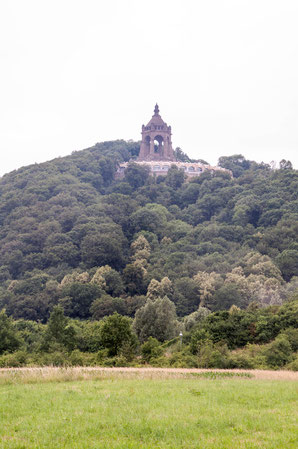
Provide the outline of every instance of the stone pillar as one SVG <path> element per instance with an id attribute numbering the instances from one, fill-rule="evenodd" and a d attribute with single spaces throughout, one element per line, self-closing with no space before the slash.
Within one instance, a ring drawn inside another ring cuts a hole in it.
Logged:
<path id="1" fill-rule="evenodd" d="M 166 159 L 168 159 L 168 145 L 167 134 L 163 135 L 163 137 L 162 135 L 164 144 L 163 149 L 163 157 Z"/>
<path id="2" fill-rule="evenodd" d="M 151 156 L 154 157 L 154 137 L 152 136 L 150 136 L 150 158 Z"/>

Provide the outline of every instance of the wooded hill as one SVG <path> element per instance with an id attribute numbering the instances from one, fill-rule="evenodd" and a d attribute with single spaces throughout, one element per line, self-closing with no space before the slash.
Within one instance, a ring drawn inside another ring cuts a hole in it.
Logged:
<path id="1" fill-rule="evenodd" d="M 240 155 L 220 158 L 219 165 L 233 171 L 234 178 L 225 173 L 206 173 L 185 183 L 184 174 L 173 166 L 165 177 L 150 177 L 146 168 L 131 163 L 123 180 L 114 180 L 117 163 L 136 157 L 140 146 L 136 142 L 114 141 L 97 144 L 93 147 L 49 162 L 28 166 L 7 174 L 0 179 L 0 307 L 15 319 L 25 319 L 46 322 L 54 306 L 60 304 L 66 316 L 81 319 L 99 319 L 114 312 L 133 317 L 137 311 L 159 298 L 167 297 L 178 317 L 185 317 L 197 311 L 199 306 L 214 311 L 235 306 L 245 309 L 251 302 L 263 305 L 282 304 L 297 288 L 298 264 L 298 203 L 297 199 L 298 175 L 289 162 L 282 161 L 278 170 L 273 170 L 267 165 L 249 161 Z M 179 149 L 175 152 L 179 159 L 185 161 L 189 158 Z"/>

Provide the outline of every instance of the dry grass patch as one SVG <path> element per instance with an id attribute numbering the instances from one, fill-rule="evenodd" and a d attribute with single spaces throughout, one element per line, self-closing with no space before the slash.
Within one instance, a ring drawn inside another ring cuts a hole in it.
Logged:
<path id="1" fill-rule="evenodd" d="M 69 367 L 65 368 L 57 367 L 26 367 L 24 368 L 8 368 L 0 369 L 0 384 L 23 383 L 65 382 L 114 378 L 131 379 L 154 379 L 185 378 L 191 376 L 203 377 L 207 379 L 218 378 L 231 378 L 235 379 L 240 378 L 250 378 L 266 380 L 289 380 L 293 381 L 298 380 L 298 373 L 289 371 L 250 370 L 219 370 L 171 368 L 153 368 L 149 367 L 137 368 L 117 368 L 95 367 Z"/>

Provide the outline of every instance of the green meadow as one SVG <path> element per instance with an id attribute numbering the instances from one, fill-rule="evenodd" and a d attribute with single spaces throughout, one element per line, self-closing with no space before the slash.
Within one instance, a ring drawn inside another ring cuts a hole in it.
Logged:
<path id="1" fill-rule="evenodd" d="M 60 448 L 75 449 L 128 448 L 132 449 L 141 448 L 195 449 L 270 448 L 275 449 L 296 448 L 298 443 L 295 425 L 297 417 L 297 383 L 289 380 L 262 380 L 246 377 L 207 376 L 162 377 L 112 376 L 107 375 L 98 378 L 78 380 L 74 379 L 44 380 L 29 379 L 21 381 L 13 376 L 0 383 L 0 449 L 33 449 Z"/>

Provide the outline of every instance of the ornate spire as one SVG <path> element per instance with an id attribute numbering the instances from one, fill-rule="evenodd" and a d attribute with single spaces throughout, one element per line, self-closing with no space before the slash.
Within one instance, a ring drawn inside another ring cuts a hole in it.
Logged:
<path id="1" fill-rule="evenodd" d="M 159 108 L 157 102 L 154 109 L 155 116 L 156 115 L 160 114 L 159 113 Z"/>

